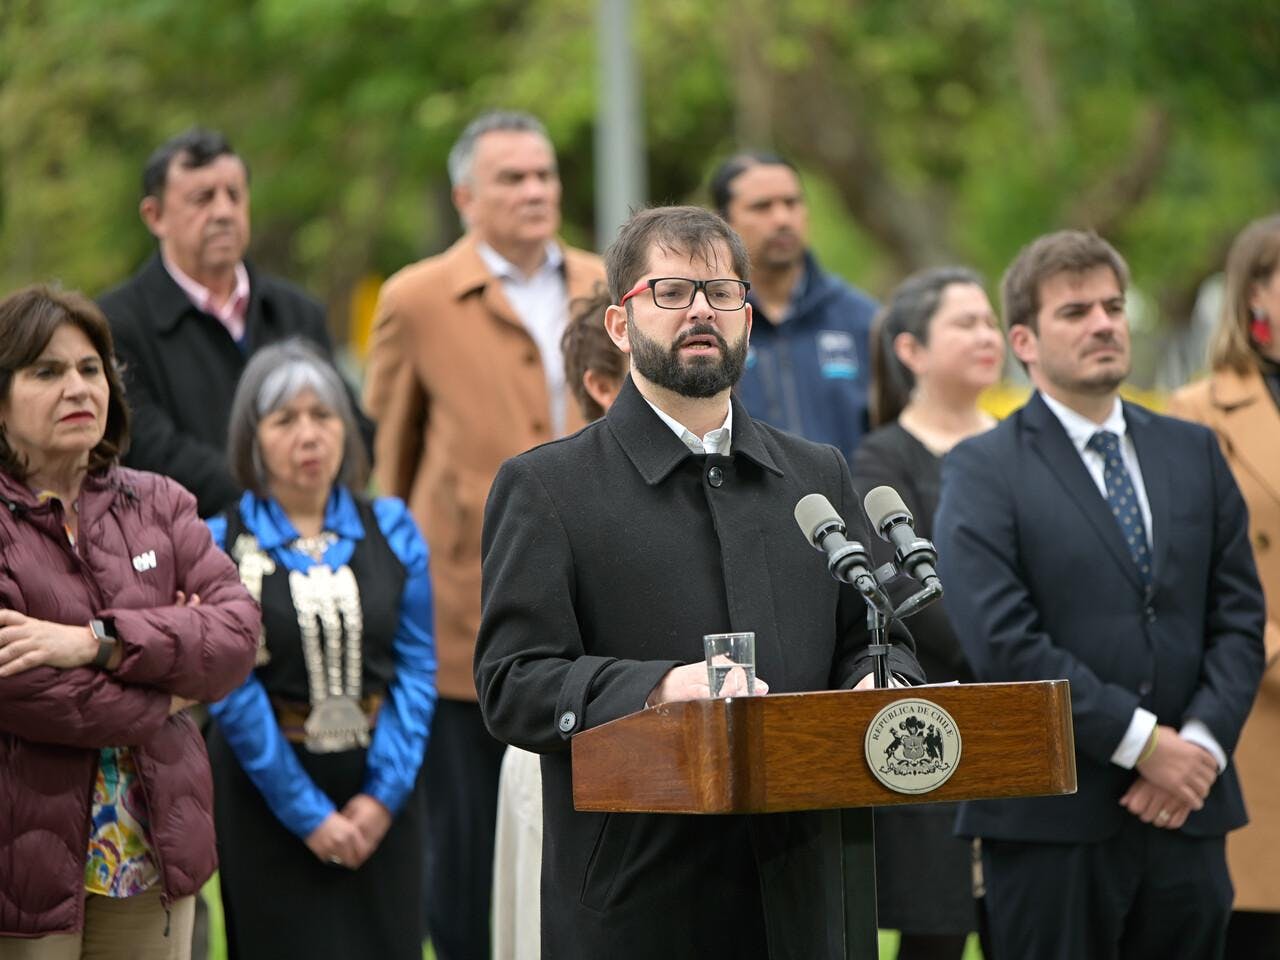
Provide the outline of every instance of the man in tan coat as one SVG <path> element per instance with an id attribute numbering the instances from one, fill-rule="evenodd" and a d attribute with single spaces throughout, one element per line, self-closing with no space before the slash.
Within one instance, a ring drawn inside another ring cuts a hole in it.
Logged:
<path id="1" fill-rule="evenodd" d="M 425 761 L 428 812 L 426 924 L 440 960 L 488 960 L 490 895 L 498 773 L 505 745 L 488 736 L 476 700 L 471 661 L 480 617 L 480 546 L 483 510 L 494 474 L 505 460 L 584 424 L 566 386 L 560 345 L 571 299 L 587 295 L 604 274 L 598 257 L 558 243 L 560 187 L 554 151 L 541 123 L 527 114 L 497 112 L 480 115 L 463 133 L 448 156 L 454 199 L 467 233 L 447 251 L 402 269 L 383 286 L 378 303 L 365 392 L 366 410 L 377 420 L 375 478 L 382 493 L 406 498 L 430 546 L 440 695 Z"/>

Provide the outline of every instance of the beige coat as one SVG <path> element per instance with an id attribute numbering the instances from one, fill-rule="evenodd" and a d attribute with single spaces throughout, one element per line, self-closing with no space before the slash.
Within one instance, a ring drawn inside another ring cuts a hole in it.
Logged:
<path id="1" fill-rule="evenodd" d="M 381 492 L 406 499 L 428 543 L 434 599 L 439 694 L 446 699 L 476 700 L 471 661 L 480 617 L 480 552 L 483 511 L 494 474 L 505 460 L 553 438 L 546 380 L 539 350 L 477 252 L 475 240 L 467 236 L 442 253 L 402 269 L 384 284 L 377 303 L 364 397 L 367 412 L 378 422 L 375 440 L 375 479 Z M 565 247 L 565 274 L 570 299 L 586 295 L 605 276 L 598 256 Z M 566 400 L 568 432 L 584 425 L 575 401 Z"/>
<path id="2" fill-rule="evenodd" d="M 1280 659 L 1280 413 L 1258 373 L 1243 377 L 1231 371 L 1219 371 L 1207 379 L 1182 389 L 1174 396 L 1169 409 L 1173 414 L 1205 424 L 1214 430 L 1250 511 L 1250 536 L 1268 608 L 1265 641 L 1267 666 L 1255 705 L 1246 723 L 1233 759 L 1239 772 L 1250 821 L 1248 827 L 1228 835 L 1228 860 L 1236 892 L 1235 909 L 1280 911 Z"/>

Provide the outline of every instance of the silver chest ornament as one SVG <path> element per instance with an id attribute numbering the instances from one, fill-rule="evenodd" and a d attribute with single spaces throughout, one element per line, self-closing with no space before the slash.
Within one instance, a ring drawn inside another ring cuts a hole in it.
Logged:
<path id="1" fill-rule="evenodd" d="M 312 753 L 332 753 L 367 746 L 370 741 L 370 723 L 359 703 L 363 680 L 362 614 L 358 589 L 353 572 L 345 564 L 335 571 L 323 564 L 316 564 L 305 573 L 296 570 L 290 571 L 289 582 L 302 640 L 304 660 L 307 671 L 311 710 L 304 724 L 305 746 Z"/>

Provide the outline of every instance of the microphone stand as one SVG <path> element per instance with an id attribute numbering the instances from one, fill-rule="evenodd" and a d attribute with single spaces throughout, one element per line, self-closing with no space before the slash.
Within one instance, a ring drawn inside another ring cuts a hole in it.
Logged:
<path id="1" fill-rule="evenodd" d="M 874 688 L 885 689 L 889 687 L 889 675 L 887 659 L 890 647 L 887 641 L 887 632 L 888 620 L 875 606 L 867 604 L 867 623 L 870 640 L 868 647 L 872 662 L 874 675 Z"/>
<path id="2" fill-rule="evenodd" d="M 887 657 L 891 647 L 887 638 L 888 626 L 892 620 L 902 620 L 916 613 L 942 596 L 942 586 L 936 578 L 931 578 L 922 588 L 911 595 L 886 616 L 881 607 L 864 593 L 867 604 L 868 650 L 872 661 L 875 689 L 886 689 L 890 687 Z M 878 586 L 883 586 L 900 571 L 898 566 L 893 560 L 874 570 L 873 575 Z M 882 596 L 888 596 L 882 591 L 877 591 Z"/>

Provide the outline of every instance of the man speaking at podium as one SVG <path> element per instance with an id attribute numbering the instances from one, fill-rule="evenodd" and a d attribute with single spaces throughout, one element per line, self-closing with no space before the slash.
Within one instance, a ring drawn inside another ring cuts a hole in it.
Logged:
<path id="1" fill-rule="evenodd" d="M 661 702 L 708 697 L 702 635 L 730 630 L 755 631 L 757 673 L 773 693 L 852 687 L 869 674 L 865 605 L 855 589 L 837 583 L 792 521 L 796 502 L 811 492 L 825 495 L 850 525 L 850 539 L 867 540 L 866 526 L 842 454 L 751 420 L 730 392 L 742 371 L 751 326 L 747 255 L 741 240 L 719 217 L 697 207 L 649 209 L 633 215 L 605 256 L 612 301 L 604 320 L 609 336 L 630 359 L 630 374 L 608 415 L 578 433 L 508 460 L 495 478 L 486 509 L 483 544 L 483 614 L 474 663 L 482 713 L 496 738 L 542 754 L 545 826 L 542 883 L 542 956 L 549 958 L 758 958 L 820 955 L 764 923 L 763 896 L 794 903 L 799 924 L 820 942 L 830 891 L 822 888 L 815 815 L 715 816 L 579 813 L 572 809 L 571 735 Z M 890 651 L 890 670 L 911 682 L 924 679 L 904 631 Z"/>
<path id="2" fill-rule="evenodd" d="M 1259 684 L 1263 662 L 1263 604 L 1247 534 L 1245 506 L 1212 432 L 1121 401 L 1117 392 L 1131 365 L 1125 300 L 1128 269 L 1116 250 L 1093 233 L 1062 231 L 1039 238 L 1022 251 L 1004 275 L 1003 296 L 1010 343 L 1037 390 L 1028 403 L 991 431 L 956 446 L 944 462 L 942 493 L 935 528 L 953 625 L 977 677 L 985 681 L 1070 680 L 1079 790 L 1074 796 L 982 801 L 961 807 L 959 832 L 982 838 L 987 905 L 996 957 L 1073 960 L 1210 960 L 1221 956 L 1232 891 L 1225 860 L 1224 835 L 1246 822 L 1240 787 L 1229 759 Z"/>

